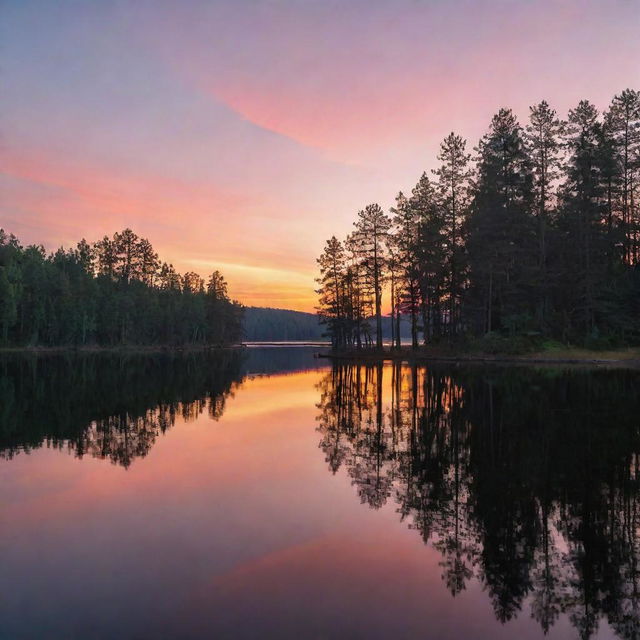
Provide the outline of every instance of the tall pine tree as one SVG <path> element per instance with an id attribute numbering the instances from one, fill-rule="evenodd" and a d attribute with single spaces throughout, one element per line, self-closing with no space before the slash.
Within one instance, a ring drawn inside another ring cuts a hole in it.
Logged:
<path id="1" fill-rule="evenodd" d="M 468 228 L 468 243 L 470 262 L 470 285 L 476 328 L 484 333 L 507 328 L 511 334 L 530 326 L 533 313 L 532 279 L 535 268 L 535 228 L 533 214 L 533 177 L 530 159 L 525 146 L 521 128 L 511 110 L 502 109 L 493 117 L 489 132 L 481 139 L 478 149 L 478 165 Z"/>

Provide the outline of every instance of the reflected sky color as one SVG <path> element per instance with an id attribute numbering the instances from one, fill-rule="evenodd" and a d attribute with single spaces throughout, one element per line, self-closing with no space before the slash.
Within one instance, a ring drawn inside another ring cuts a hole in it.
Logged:
<path id="1" fill-rule="evenodd" d="M 262 348 L 217 353 L 6 356 L 0 363 L 0 635 L 11 639 L 211 638 L 467 638 L 488 639 L 589 637 L 598 640 L 635 637 L 639 619 L 638 572 L 638 378 L 638 370 L 572 368 L 333 363 L 314 357 L 314 348 Z"/>
<path id="2" fill-rule="evenodd" d="M 328 371 L 323 370 L 247 379 L 235 392 L 219 422 L 204 414 L 187 422 L 178 414 L 175 425 L 158 439 L 149 453 L 126 468 L 89 456 L 79 460 L 65 451 L 42 448 L 0 463 L 0 486 L 2 543 L 3 579 L 0 583 L 4 612 L 2 630 L 14 638 L 26 619 L 25 637 L 108 638 L 124 633 L 124 637 L 255 637 L 256 628 L 266 637 L 302 637 L 312 637 L 539 638 L 540 631 L 525 612 L 505 625 L 497 625 L 488 598 L 477 581 L 455 599 L 443 588 L 441 556 L 401 522 L 392 503 L 377 511 L 359 503 L 346 473 L 329 474 L 316 427 L 318 384 Z M 546 637 L 565 638 L 572 634 L 567 620 L 561 618 Z M 390 394 L 391 370 L 384 368 L 385 395 Z M 605 623 L 598 638 L 612 637 Z"/>
<path id="3" fill-rule="evenodd" d="M 48 249 L 71 245 L 83 236 L 92 241 L 127 225 L 150 239 L 162 257 L 181 269 L 206 273 L 219 267 L 229 280 L 231 293 L 243 303 L 312 310 L 316 256 L 328 235 L 347 233 L 357 210 L 373 200 L 388 207 L 399 189 L 409 191 L 423 170 L 433 168 L 439 141 L 453 128 L 474 145 L 498 107 L 510 105 L 523 120 L 531 104 L 545 97 L 561 114 L 586 96 L 602 109 L 622 88 L 640 86 L 640 10 L 634 1 L 521 0 L 305 2 L 301 0 L 254 2 L 49 1 L 5 1 L 0 7 L 0 28 L 3 99 L 0 109 L 0 224 L 27 242 L 43 242 Z"/>

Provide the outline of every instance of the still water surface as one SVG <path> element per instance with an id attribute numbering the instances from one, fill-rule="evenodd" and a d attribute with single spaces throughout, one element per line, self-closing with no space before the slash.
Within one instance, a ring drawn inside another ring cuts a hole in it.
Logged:
<path id="1" fill-rule="evenodd" d="M 639 372 L 474 367 L 336 366 L 312 357 L 314 349 L 292 347 L 182 356 L 99 356 L 3 358 L 0 371 L 0 637 L 9 639 L 166 638 L 541 638 L 637 638 L 640 632 L 640 397 Z"/>

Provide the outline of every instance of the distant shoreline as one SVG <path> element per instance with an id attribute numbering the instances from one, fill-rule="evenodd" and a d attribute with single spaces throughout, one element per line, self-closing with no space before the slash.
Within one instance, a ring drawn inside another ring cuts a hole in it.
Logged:
<path id="1" fill-rule="evenodd" d="M 302 340 L 300 341 L 244 341 L 241 346 L 249 348 L 264 347 L 312 347 L 331 348 L 331 342 L 315 341 L 309 340 L 309 341 Z"/>
<path id="2" fill-rule="evenodd" d="M 223 351 L 235 349 L 243 349 L 267 347 L 277 348 L 294 347 L 305 347 L 330 348 L 330 342 L 310 341 L 244 341 L 244 342 L 221 346 L 207 345 L 189 345 L 181 346 L 159 345 L 116 345 L 110 346 L 92 345 L 28 346 L 18 346 L 0 347 L 0 354 L 53 354 L 76 353 L 113 353 L 142 354 Z"/>

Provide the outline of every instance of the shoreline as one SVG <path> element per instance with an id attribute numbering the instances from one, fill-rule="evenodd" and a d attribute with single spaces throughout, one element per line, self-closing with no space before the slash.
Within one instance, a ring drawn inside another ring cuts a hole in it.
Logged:
<path id="1" fill-rule="evenodd" d="M 128 345 L 106 346 L 93 345 L 73 346 L 32 346 L 10 347 L 0 347 L 0 355 L 21 354 L 45 355 L 50 354 L 81 354 L 100 353 L 147 354 L 170 353 L 186 353 L 195 352 L 222 351 L 246 348 L 244 344 L 239 343 L 231 345 L 222 346 L 200 345 L 178 346 L 146 345 Z"/>
<path id="2" fill-rule="evenodd" d="M 405 349 L 398 350 L 368 351 L 358 352 L 350 351 L 319 353 L 318 357 L 336 361 L 347 361 L 367 363 L 392 362 L 426 363 L 435 362 L 454 364 L 509 364 L 532 365 L 580 365 L 584 366 L 640 368 L 640 349 L 628 349 L 602 352 L 579 349 L 568 349 L 560 351 L 538 352 L 519 355 L 472 353 L 467 354 L 446 352 Z"/>
<path id="3" fill-rule="evenodd" d="M 335 361 L 369 364 L 388 362 L 467 364 L 524 365 L 569 365 L 578 366 L 640 368 L 640 348 L 631 348 L 615 350 L 601 351 L 573 348 L 534 352 L 519 355 L 457 352 L 442 348 L 420 348 L 416 350 L 405 347 L 399 350 L 386 348 L 381 352 L 373 349 L 334 351 L 328 349 L 314 353 L 315 357 Z M 201 345 L 176 346 L 158 345 L 128 345 L 106 346 L 93 345 L 75 346 L 40 346 L 0 347 L 0 355 L 71 355 L 104 354 L 139 355 L 200 353 L 250 349 L 258 347 L 310 347 L 323 348 L 325 344 L 283 342 L 253 343 L 248 342 L 223 346 Z"/>

